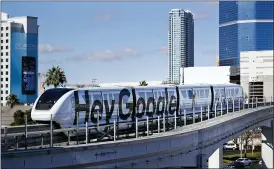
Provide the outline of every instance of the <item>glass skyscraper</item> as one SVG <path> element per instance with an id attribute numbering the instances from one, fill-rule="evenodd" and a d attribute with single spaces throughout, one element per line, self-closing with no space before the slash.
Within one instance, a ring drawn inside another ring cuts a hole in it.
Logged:
<path id="1" fill-rule="evenodd" d="M 268 1 L 241 2 L 233 1 L 220 1 L 219 4 L 219 60 L 220 66 L 240 66 L 240 52 L 247 51 L 256 51 L 273 50 L 273 10 L 274 2 Z"/>
<path id="2" fill-rule="evenodd" d="M 168 43 L 168 55 L 169 81 L 175 83 L 180 83 L 181 79 L 180 72 L 180 68 L 183 67 L 193 67 L 194 65 L 194 25 L 193 16 L 191 12 L 189 11 L 185 11 L 182 9 L 172 9 L 169 13 L 169 20 Z"/>

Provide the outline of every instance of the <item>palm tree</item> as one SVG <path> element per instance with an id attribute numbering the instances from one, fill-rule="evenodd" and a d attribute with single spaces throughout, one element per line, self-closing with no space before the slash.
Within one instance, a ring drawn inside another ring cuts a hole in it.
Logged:
<path id="1" fill-rule="evenodd" d="M 145 81 L 140 81 L 139 84 L 139 86 L 147 86 L 149 84 L 145 82 L 147 81 L 143 80 Z"/>
<path id="2" fill-rule="evenodd" d="M 14 105 L 19 104 L 19 98 L 18 100 L 17 95 L 13 94 L 10 94 L 7 98 L 7 103 L 5 103 L 9 106 L 10 106 L 11 109 Z"/>
<path id="3" fill-rule="evenodd" d="M 50 68 L 46 74 L 45 84 L 48 86 L 51 85 L 53 85 L 55 88 L 60 85 L 63 87 L 64 87 L 67 81 L 66 78 L 64 71 L 63 72 L 59 66 L 53 66 L 51 69 Z"/>

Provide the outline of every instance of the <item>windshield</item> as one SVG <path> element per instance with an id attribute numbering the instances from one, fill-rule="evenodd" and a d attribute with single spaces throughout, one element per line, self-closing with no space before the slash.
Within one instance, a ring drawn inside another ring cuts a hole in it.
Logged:
<path id="1" fill-rule="evenodd" d="M 244 161 L 244 159 L 239 159 L 236 161 Z"/>
<path id="2" fill-rule="evenodd" d="M 60 88 L 56 89 L 50 89 L 44 92 L 40 97 L 36 105 L 35 109 L 40 110 L 50 110 L 52 107 L 58 100 L 60 98 L 66 93 L 71 90 L 73 90 L 74 89 L 63 88 Z"/>

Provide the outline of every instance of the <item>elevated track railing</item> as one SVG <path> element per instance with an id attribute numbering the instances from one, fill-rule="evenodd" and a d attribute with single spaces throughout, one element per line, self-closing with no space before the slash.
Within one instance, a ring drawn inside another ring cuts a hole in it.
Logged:
<path id="1" fill-rule="evenodd" d="M 254 98 L 245 100 L 251 100 L 251 102 L 241 102 L 242 106 L 239 108 L 233 104 L 232 108 L 227 107 L 222 107 L 222 103 L 216 106 L 215 112 L 210 112 L 208 108 L 201 107 L 200 113 L 186 114 L 186 111 L 180 108 L 180 113 L 174 113 L 174 116 L 166 116 L 164 112 L 162 117 L 152 118 L 147 117 L 144 121 L 137 118 L 133 121 L 127 123 L 123 123 L 116 120 L 111 124 L 91 126 L 86 125 L 85 127 L 81 127 L 77 126 L 72 128 L 55 129 L 51 120 L 50 125 L 41 125 L 39 130 L 34 129 L 28 130 L 34 126 L 28 126 L 26 120 L 25 126 L 21 126 L 20 132 L 8 132 L 9 128 L 5 127 L 2 131 L 1 139 L 4 144 L 3 145 L 2 152 L 11 151 L 18 151 L 28 149 L 37 149 L 53 147 L 74 145 L 81 144 L 86 144 L 105 141 L 114 141 L 124 139 L 143 137 L 164 132 L 172 131 L 178 127 L 180 127 L 218 117 L 226 114 L 239 112 L 245 109 L 250 109 L 258 107 L 273 105 L 272 96 L 271 99 L 268 103 L 265 98 L 263 103 Z M 218 106 L 222 108 L 218 112 Z"/>

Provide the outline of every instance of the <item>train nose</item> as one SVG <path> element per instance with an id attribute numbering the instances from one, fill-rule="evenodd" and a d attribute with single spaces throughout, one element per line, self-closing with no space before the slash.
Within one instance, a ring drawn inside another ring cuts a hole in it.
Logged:
<path id="1" fill-rule="evenodd" d="M 51 112 L 51 111 L 36 110 L 32 110 L 31 115 L 32 120 L 37 121 L 51 121 L 49 120 L 54 119 L 54 117 L 52 113 Z"/>

